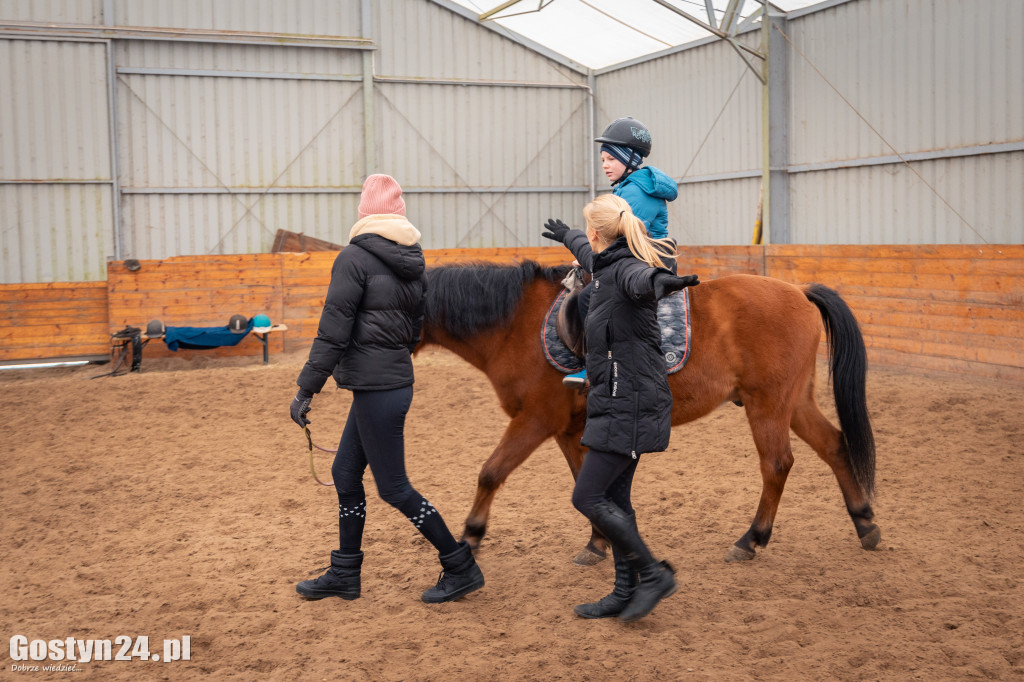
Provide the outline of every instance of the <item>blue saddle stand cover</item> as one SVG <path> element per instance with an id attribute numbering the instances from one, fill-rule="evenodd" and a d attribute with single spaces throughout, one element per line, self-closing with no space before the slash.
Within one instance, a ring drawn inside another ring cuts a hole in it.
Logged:
<path id="1" fill-rule="evenodd" d="M 662 334 L 661 346 L 669 374 L 675 373 L 684 367 L 689 357 L 692 333 L 689 298 L 689 289 L 683 289 L 659 301 L 657 314 Z M 545 316 L 541 331 L 541 340 L 546 358 L 553 367 L 565 374 L 577 372 L 584 368 L 584 362 L 567 348 L 558 336 L 556 326 L 558 312 L 568 292 L 563 289 L 556 298 Z"/>
<path id="2" fill-rule="evenodd" d="M 168 348 L 176 352 L 179 348 L 200 350 L 220 347 L 237 345 L 253 329 L 253 322 L 250 320 L 244 332 L 232 332 L 228 326 L 216 327 L 166 327 L 165 331 L 164 340 Z"/>

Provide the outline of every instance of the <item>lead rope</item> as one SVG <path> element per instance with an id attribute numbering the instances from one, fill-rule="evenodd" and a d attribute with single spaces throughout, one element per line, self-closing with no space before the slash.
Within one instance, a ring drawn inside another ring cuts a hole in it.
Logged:
<path id="1" fill-rule="evenodd" d="M 317 476 L 314 465 L 313 453 L 314 445 L 308 426 L 303 426 L 303 430 L 306 436 L 309 448 L 309 455 L 310 469 L 314 478 L 320 485 L 327 486 L 334 486 L 334 481 L 324 482 Z M 319 450 L 331 453 L 336 453 L 336 450 L 330 450 L 319 446 L 315 446 Z"/>

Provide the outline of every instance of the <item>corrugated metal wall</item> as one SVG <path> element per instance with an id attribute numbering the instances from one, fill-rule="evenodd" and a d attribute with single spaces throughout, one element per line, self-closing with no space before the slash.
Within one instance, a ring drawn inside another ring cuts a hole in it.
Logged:
<path id="1" fill-rule="evenodd" d="M 971 4 L 956 0 L 857 0 L 790 21 L 788 33 L 795 46 L 790 55 L 791 99 L 790 164 L 797 167 L 836 162 L 855 168 L 813 170 L 791 174 L 793 241 L 821 243 L 1024 243 L 1024 4 L 1018 0 L 991 0 Z M 862 165 L 894 154 L 889 144 L 902 155 L 920 153 L 926 157 L 911 164 L 921 177 L 897 159 L 884 165 Z M 1016 151 L 992 153 L 1005 147 Z"/>
<path id="2" fill-rule="evenodd" d="M 541 246 L 540 228 L 549 216 L 577 214 L 587 195 L 587 172 L 589 96 L 585 76 L 541 56 L 436 3 L 383 0 L 374 4 L 374 23 L 381 48 L 375 55 L 375 71 L 381 79 L 375 91 L 377 169 L 401 177 L 411 203 L 409 216 L 420 224 L 425 248 L 513 246 Z"/>
<path id="3" fill-rule="evenodd" d="M 361 183 L 368 171 L 393 173 L 405 187 L 409 215 L 423 230 L 425 248 L 541 245 L 540 227 L 547 216 L 577 213 L 588 192 L 589 93 L 586 76 L 484 28 L 454 8 L 423 0 L 340 3 L 324 0 L 294 2 L 118 0 L 74 5 L 0 0 L 0 19 L 187 30 L 170 41 L 119 33 L 113 39 L 119 218 L 112 213 L 105 42 L 91 44 L 101 61 L 67 58 L 73 74 L 39 56 L 52 43 L 42 40 L 6 41 L 18 45 L 11 61 L 27 72 L 3 86 L 22 115 L 0 129 L 34 146 L 44 137 L 53 148 L 77 150 L 100 168 L 85 174 L 103 184 L 76 188 L 5 184 L 3 254 L 2 282 L 97 279 L 104 276 L 103 263 L 119 246 L 121 258 L 162 258 L 176 255 L 267 252 L 280 228 L 343 244 L 356 213 Z M 364 50 L 273 44 L 235 44 L 236 36 L 198 35 L 197 31 L 265 32 L 309 36 L 361 37 L 364 7 L 371 10 L 373 96 L 363 97 Z M 96 239 L 84 270 L 71 246 L 54 256 L 36 242 L 47 238 L 60 251 L 61 235 L 86 229 L 56 222 L 41 235 L 38 223 L 53 223 L 47 215 L 84 192 L 96 198 L 97 211 L 71 211 Z M 35 87 L 39 81 L 70 89 L 76 125 L 31 123 L 43 97 L 62 101 Z M 79 177 L 71 173 L 12 166 L 10 150 L 4 152 L 3 180 Z M 81 131 L 85 121 L 97 129 Z"/>
<path id="4" fill-rule="evenodd" d="M 827 244 L 1024 243 L 1024 7 L 1020 0 L 989 0 L 978 4 L 955 0 L 854 0 L 796 12 L 784 28 L 789 74 L 788 150 L 790 242 Z M 650 126 L 656 143 L 650 161 L 682 182 L 679 199 L 670 206 L 670 233 L 685 244 L 745 244 L 751 240 L 760 187 L 761 131 L 760 83 L 720 40 L 627 67 L 599 72 L 597 129 L 617 116 L 632 114 Z M 749 46 L 760 47 L 758 31 L 740 36 Z M 897 153 L 910 161 L 912 170 L 900 160 Z"/>
<path id="5" fill-rule="evenodd" d="M 0 122 L 0 282 L 88 281 L 104 278 L 106 254 L 111 253 L 113 220 L 107 94 L 107 48 L 103 42 L 0 39 Z"/>
<path id="6" fill-rule="evenodd" d="M 59 21 L 64 23 L 85 24 L 103 24 L 103 0 L 75 0 L 71 2 L 67 0 L 1 0 L 0 5 L 0 19 L 16 21 L 49 22 Z"/>
<path id="7" fill-rule="evenodd" d="M 58 29 L 0 32 L 0 144 L 0 282 L 102 279 L 105 259 L 267 251 L 278 228 L 344 242 L 367 170 L 394 174 L 405 187 L 409 216 L 422 227 L 426 248 L 541 246 L 540 225 L 554 215 L 576 225 L 591 186 L 608 187 L 593 161 L 592 137 L 611 119 L 629 113 L 648 123 L 656 137 L 651 162 L 681 181 L 680 198 L 670 206 L 671 233 L 685 244 L 749 244 L 761 185 L 761 85 L 727 44 L 711 41 L 630 66 L 596 72 L 593 114 L 587 75 L 477 24 L 470 13 L 442 0 L 381 0 L 370 2 L 238 0 L 92 0 L 84 2 L 0 0 L 0 22 L 52 22 Z M 786 26 L 789 73 L 788 153 L 790 241 L 813 243 L 1024 242 L 1024 40 L 1024 3 L 1014 0 L 963 3 L 956 0 L 835 0 L 794 14 Z M 129 27 L 73 39 L 61 24 Z M 217 31 L 295 34 L 296 40 L 253 37 L 247 45 Z M 914 167 L 909 170 L 835 91 L 833 85 Z M 370 8 L 371 60 L 361 42 L 364 6 Z M 186 29 L 163 39 L 130 28 Z M 364 97 L 363 79 L 372 64 L 373 97 Z M 739 38 L 750 46 L 760 45 L 754 31 Z"/>
<path id="8" fill-rule="evenodd" d="M 680 198 L 669 204 L 670 235 L 683 244 L 750 244 L 756 214 L 761 160 L 761 83 L 727 44 L 718 41 L 597 76 L 596 130 L 599 134 L 605 125 L 620 116 L 634 116 L 652 131 L 653 143 L 649 163 L 680 182 Z M 757 34 L 740 36 L 743 43 L 757 48 Z M 608 188 L 607 179 L 599 171 L 597 188 Z M 758 179 L 731 176 L 756 175 Z"/>
<path id="9" fill-rule="evenodd" d="M 113 3 L 114 17 L 109 23 L 125 26 L 214 29 L 236 31 L 328 36 L 360 36 L 360 2 L 353 0 L 334 2 L 322 0 L 290 0 L 283 2 L 276 0 L 178 0 L 170 3 L 165 0 L 106 0 Z M 237 68 L 248 69 L 251 63 L 240 63 Z"/>

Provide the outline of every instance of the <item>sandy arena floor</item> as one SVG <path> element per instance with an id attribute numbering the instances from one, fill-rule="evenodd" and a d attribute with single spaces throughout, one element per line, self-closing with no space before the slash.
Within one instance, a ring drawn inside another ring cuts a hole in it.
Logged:
<path id="1" fill-rule="evenodd" d="M 795 462 L 770 545 L 752 563 L 725 564 L 724 553 L 749 525 L 760 490 L 759 467 L 742 410 L 728 405 L 702 421 L 674 429 L 671 451 L 643 458 L 633 493 L 640 524 L 654 551 L 676 565 L 681 590 L 638 624 L 577 619 L 571 606 L 603 596 L 612 584 L 611 561 L 585 569 L 570 562 L 589 536 L 587 525 L 570 505 L 571 475 L 553 441 L 545 444 L 510 479 L 498 496 L 479 557 L 488 585 L 460 602 L 428 607 L 418 597 L 438 576 L 437 556 L 403 516 L 375 497 L 368 502 L 362 599 L 301 601 L 293 583 L 319 573 L 336 541 L 336 496 L 310 477 L 305 440 L 287 413 L 305 352 L 274 356 L 267 367 L 256 358 L 144 360 L 142 374 L 89 380 L 104 367 L 0 372 L 3 555 L 0 612 L 6 635 L 37 639 L 149 637 L 151 653 L 161 653 L 164 638 L 191 637 L 191 661 L 98 661 L 78 664 L 75 680 L 195 679 L 350 680 L 675 680 L 799 679 L 896 680 L 1024 679 L 1024 387 L 956 377 L 929 377 L 878 369 L 870 371 L 868 396 L 878 445 L 878 494 L 874 507 L 884 536 L 878 552 L 862 551 L 831 473 L 806 445 L 794 439 Z M 459 535 L 474 492 L 477 473 L 507 423 L 484 376 L 444 350 L 418 356 L 416 395 L 407 425 L 407 459 L 411 479 Z M 314 401 L 312 433 L 319 444 L 334 447 L 349 403 L 349 393 L 328 389 Z M 319 454 L 316 462 L 322 478 L 330 475 L 330 455 Z M 818 391 L 827 410 L 832 406 L 822 373 Z M 26 679 L 67 679 L 67 673 L 37 673 Z M 17 676 L 8 655 L 4 678 Z"/>

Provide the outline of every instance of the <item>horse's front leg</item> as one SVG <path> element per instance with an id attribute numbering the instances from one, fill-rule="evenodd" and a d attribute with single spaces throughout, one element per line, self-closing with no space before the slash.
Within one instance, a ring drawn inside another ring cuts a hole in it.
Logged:
<path id="1" fill-rule="evenodd" d="M 571 433 L 556 434 L 555 439 L 566 459 L 575 480 L 578 476 L 586 450 L 580 443 L 582 432 L 582 423 L 579 430 Z M 599 563 L 607 558 L 607 551 L 610 545 L 606 538 L 591 524 L 592 534 L 587 544 L 577 555 L 574 559 L 574 563 L 585 566 L 590 566 Z"/>
<path id="2" fill-rule="evenodd" d="M 511 420 L 498 445 L 482 467 L 478 477 L 478 486 L 473 505 L 465 523 L 465 529 L 462 539 L 467 541 L 474 550 L 478 548 L 485 534 L 491 506 L 497 491 L 515 469 L 522 464 L 542 442 L 552 435 L 550 428 L 525 413 L 521 413 Z"/>

